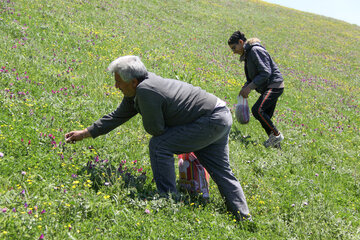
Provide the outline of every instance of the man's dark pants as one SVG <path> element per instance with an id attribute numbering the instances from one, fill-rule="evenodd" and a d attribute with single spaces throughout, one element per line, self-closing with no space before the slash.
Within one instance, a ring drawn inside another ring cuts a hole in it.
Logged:
<path id="1" fill-rule="evenodd" d="M 168 128 L 166 132 L 159 136 L 155 136 L 150 140 L 149 147 L 152 170 L 157 187 L 160 192 L 176 192 L 176 178 L 174 162 L 174 154 L 194 152 L 200 162 L 207 170 L 214 181 L 218 186 L 220 193 L 224 197 L 228 210 L 241 220 L 249 218 L 249 211 L 243 190 L 239 182 L 234 175 L 229 164 L 229 151 L 228 140 L 232 122 L 232 117 L 228 107 L 218 107 L 210 114 L 201 117 L 192 123 Z"/>

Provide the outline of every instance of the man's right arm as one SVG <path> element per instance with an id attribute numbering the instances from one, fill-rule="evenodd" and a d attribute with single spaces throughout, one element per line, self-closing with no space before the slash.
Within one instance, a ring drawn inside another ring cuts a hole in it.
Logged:
<path id="1" fill-rule="evenodd" d="M 134 107 L 134 98 L 132 97 L 124 97 L 121 103 L 116 110 L 111 113 L 104 116 L 95 122 L 90 126 L 87 129 L 93 139 L 99 136 L 107 133 L 126 122 L 138 113 Z"/>

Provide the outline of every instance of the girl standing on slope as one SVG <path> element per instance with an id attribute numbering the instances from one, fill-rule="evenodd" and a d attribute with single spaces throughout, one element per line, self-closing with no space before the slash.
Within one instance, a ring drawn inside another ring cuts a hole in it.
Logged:
<path id="1" fill-rule="evenodd" d="M 245 35 L 239 31 L 235 31 L 228 40 L 228 44 L 234 54 L 240 54 L 240 62 L 244 61 L 246 81 L 239 94 L 245 98 L 247 98 L 251 90 L 255 90 L 261 94 L 259 98 L 252 108 L 252 115 L 259 121 L 269 137 L 264 143 L 264 147 L 280 147 L 280 143 L 284 138 L 284 137 L 271 121 L 276 105 L 278 99 L 283 92 L 284 88 L 284 83 L 283 78 L 277 66 L 265 48 L 260 44 L 260 40 L 256 38 L 246 39 Z"/>

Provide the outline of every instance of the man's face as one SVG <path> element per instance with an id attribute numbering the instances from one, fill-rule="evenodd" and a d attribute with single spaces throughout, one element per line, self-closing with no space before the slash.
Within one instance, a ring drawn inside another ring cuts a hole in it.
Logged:
<path id="1" fill-rule="evenodd" d="M 131 80 L 129 83 L 125 82 L 120 76 L 120 75 L 116 73 L 114 74 L 115 78 L 115 86 L 116 88 L 121 90 L 125 97 L 131 97 L 135 96 L 136 92 L 136 88 L 138 84 L 138 80 L 136 79 Z"/>
<path id="2" fill-rule="evenodd" d="M 244 52 L 243 46 L 244 42 L 241 40 L 239 40 L 239 43 L 235 44 L 230 44 L 229 46 L 235 55 L 236 54 L 242 55 Z"/>

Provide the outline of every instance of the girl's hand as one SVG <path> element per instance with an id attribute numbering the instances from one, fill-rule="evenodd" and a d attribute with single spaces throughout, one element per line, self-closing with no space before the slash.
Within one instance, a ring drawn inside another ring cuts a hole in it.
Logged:
<path id="1" fill-rule="evenodd" d="M 245 98 L 248 98 L 248 96 L 251 91 L 250 87 L 246 86 L 247 87 L 243 87 L 240 92 L 239 95 L 240 95 Z"/>

